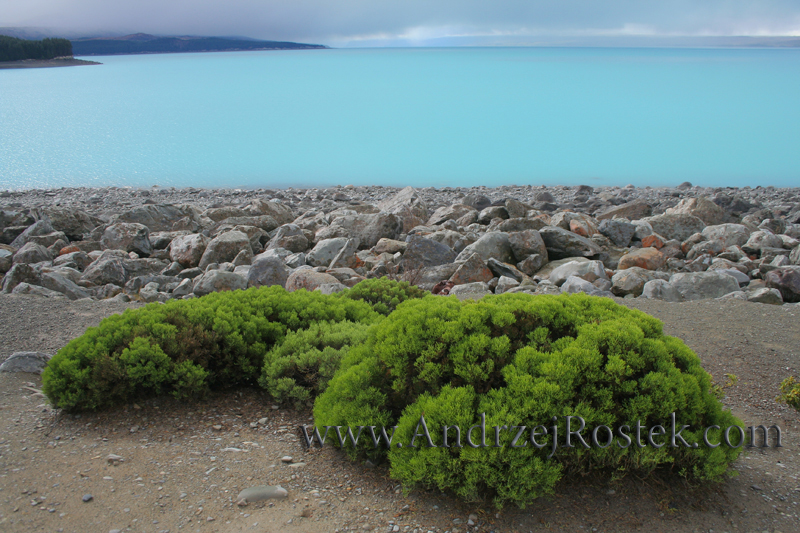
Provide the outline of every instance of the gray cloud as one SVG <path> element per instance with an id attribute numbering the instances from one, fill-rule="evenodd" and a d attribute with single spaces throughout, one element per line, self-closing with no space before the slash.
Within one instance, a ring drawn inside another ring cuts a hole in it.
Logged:
<path id="1" fill-rule="evenodd" d="M 367 39 L 371 42 L 414 41 L 464 35 L 622 35 L 631 34 L 678 35 L 800 35 L 800 2 L 793 0 L 487 0 L 91 0 L 5 0 L 0 8 L 0 26 L 52 27 L 90 34 L 100 32 L 144 32 L 160 34 L 242 35 L 268 39 L 282 39 L 338 45 Z"/>

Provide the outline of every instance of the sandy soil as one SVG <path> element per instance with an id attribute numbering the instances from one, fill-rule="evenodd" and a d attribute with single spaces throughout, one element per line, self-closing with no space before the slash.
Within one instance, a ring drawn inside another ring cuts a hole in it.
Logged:
<path id="1" fill-rule="evenodd" d="M 601 476 L 563 480 L 554 496 L 538 500 L 523 510 L 508 508 L 499 512 L 484 504 L 469 504 L 435 492 L 416 491 L 405 497 L 383 468 L 350 463 L 332 448 L 304 451 L 293 428 L 310 420 L 310 413 L 278 408 L 259 389 L 214 396 L 201 404 L 183 404 L 163 398 L 103 413 L 69 416 L 56 414 L 36 390 L 42 385 L 36 374 L 0 374 L 0 531 L 138 531 L 261 532 L 402 531 L 435 532 L 620 531 L 749 531 L 790 532 L 800 530 L 800 434 L 800 413 L 774 401 L 782 378 L 800 372 L 800 307 L 772 306 L 735 301 L 708 301 L 676 304 L 645 300 L 618 300 L 664 320 L 666 333 L 683 338 L 700 356 L 706 369 L 722 384 L 727 373 L 737 374 L 739 382 L 727 389 L 725 403 L 747 423 L 779 424 L 783 431 L 783 448 L 752 450 L 734 465 L 738 475 L 718 485 L 691 487 L 670 476 L 640 480 L 632 476 L 613 483 Z M 108 314 L 120 311 L 131 304 L 53 301 L 34 297 L 0 295 L 0 361 L 12 352 L 24 350 L 54 351 Z M 289 499 L 238 507 L 234 499 L 241 489 L 258 484 L 280 484 L 289 491 Z M 115 466 L 106 461 L 109 454 L 121 455 L 124 460 Z M 286 454 L 305 466 L 290 466 L 280 460 Z M 475 525 L 466 525 L 471 515 Z"/>

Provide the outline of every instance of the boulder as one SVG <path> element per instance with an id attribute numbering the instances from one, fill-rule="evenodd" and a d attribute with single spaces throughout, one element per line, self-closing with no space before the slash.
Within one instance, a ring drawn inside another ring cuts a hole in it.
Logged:
<path id="1" fill-rule="evenodd" d="M 486 295 L 492 294 L 486 282 L 476 282 L 460 285 L 455 285 L 448 294 L 457 296 L 459 300 L 471 299 L 476 301 Z"/>
<path id="2" fill-rule="evenodd" d="M 669 214 L 665 213 L 660 215 L 644 218 L 642 220 L 650 224 L 652 231 L 669 240 L 675 239 L 681 241 L 685 240 L 695 233 L 700 232 L 706 227 L 702 220 L 692 215 L 683 213 L 679 213 Z"/>
<path id="3" fill-rule="evenodd" d="M 507 234 L 512 253 L 517 262 L 523 261 L 531 255 L 537 254 L 543 258 L 545 263 L 548 257 L 546 246 L 540 234 L 537 230 L 529 229 L 530 230 L 519 231 Z"/>
<path id="4" fill-rule="evenodd" d="M 109 226 L 105 229 L 101 239 L 101 244 L 104 248 L 114 250 L 123 250 L 127 252 L 134 252 L 141 256 L 149 256 L 153 251 L 152 243 L 149 238 L 149 230 L 147 226 L 137 223 L 117 223 Z"/>
<path id="5" fill-rule="evenodd" d="M 776 235 L 768 231 L 760 230 L 752 233 L 742 248 L 746 253 L 760 255 L 764 248 L 782 248 L 782 240 Z"/>
<path id="6" fill-rule="evenodd" d="M 50 234 L 55 231 L 49 220 L 50 219 L 41 219 L 28 227 L 10 243 L 13 248 L 18 249 L 22 248 L 28 241 L 30 237 Z"/>
<path id="7" fill-rule="evenodd" d="M 308 239 L 301 228 L 294 224 L 285 224 L 278 229 L 275 236 L 269 242 L 267 249 L 283 248 L 288 250 L 293 253 L 303 252 L 308 248 L 309 244 Z"/>
<path id="8" fill-rule="evenodd" d="M 630 202 L 608 208 L 595 214 L 595 219 L 600 220 L 618 218 L 625 218 L 631 220 L 640 219 L 649 216 L 652 212 L 652 207 L 643 200 L 635 200 Z"/>
<path id="9" fill-rule="evenodd" d="M 630 294 L 637 296 L 642 294 L 645 284 L 651 280 L 665 278 L 669 276 L 665 273 L 658 273 L 647 270 L 640 267 L 635 266 L 624 270 L 619 271 L 613 275 L 611 280 L 612 284 L 611 292 L 618 296 L 624 296 Z"/>
<path id="10" fill-rule="evenodd" d="M 500 232 L 487 232 L 475 242 L 465 247 L 458 255 L 455 260 L 459 262 L 464 261 L 470 257 L 473 253 L 478 253 L 484 261 L 488 261 L 491 257 L 505 263 L 516 263 L 508 234 Z"/>
<path id="11" fill-rule="evenodd" d="M 470 193 L 461 199 L 461 204 L 472 207 L 478 211 L 480 211 L 492 205 L 492 201 L 487 196 L 474 193 Z"/>
<path id="12" fill-rule="evenodd" d="M 468 214 L 477 215 L 478 211 L 473 207 L 461 204 L 454 204 L 454 205 L 442 207 L 436 210 L 428 220 L 426 225 L 431 226 L 441 224 L 448 220 L 456 220 Z"/>
<path id="13" fill-rule="evenodd" d="M 401 263 L 404 269 L 417 268 L 425 268 L 437 266 L 448 263 L 452 263 L 456 259 L 457 255 L 454 250 L 444 244 L 428 238 L 413 235 L 408 238 L 406 250 L 403 254 Z M 463 260 L 468 259 L 467 255 Z"/>
<path id="14" fill-rule="evenodd" d="M 547 258 L 539 254 L 532 254 L 516 264 L 517 269 L 529 276 L 533 276 L 539 272 L 547 262 Z"/>
<path id="15" fill-rule="evenodd" d="M 247 209 L 251 214 L 260 215 L 268 215 L 274 219 L 277 223 L 281 225 L 293 222 L 295 218 L 290 208 L 275 200 L 254 199 Z"/>
<path id="16" fill-rule="evenodd" d="M 774 269 L 767 273 L 764 278 L 766 287 L 776 289 L 780 292 L 784 302 L 791 303 L 800 302 L 800 267 L 794 266 L 786 266 Z"/>
<path id="17" fill-rule="evenodd" d="M 654 279 L 645 283 L 641 293 L 642 298 L 663 300 L 669 302 L 679 302 L 683 301 L 683 297 L 681 295 L 668 281 L 661 279 Z"/>
<path id="18" fill-rule="evenodd" d="M 492 220 L 497 218 L 505 220 L 505 219 L 509 219 L 509 214 L 504 206 L 489 206 L 482 210 L 478 215 L 477 221 L 479 224 L 488 225 Z"/>
<path id="19" fill-rule="evenodd" d="M 14 264 L 22 263 L 27 264 L 33 264 L 45 261 L 49 261 L 53 259 L 51 252 L 45 246 L 31 242 L 27 242 L 14 254 L 13 259 Z"/>
<path id="20" fill-rule="evenodd" d="M 388 253 L 392 254 L 405 251 L 407 246 L 407 242 L 390 239 L 382 238 L 378 242 L 374 248 L 373 247 L 373 252 L 377 254 L 384 253 Z"/>
<path id="21" fill-rule="evenodd" d="M 515 279 L 505 276 L 501 276 L 498 281 L 495 290 L 495 294 L 502 294 L 512 289 L 520 286 L 520 282 Z"/>
<path id="22" fill-rule="evenodd" d="M 21 372 L 41 374 L 52 356 L 49 354 L 38 352 L 15 352 L 4 361 L 0 366 L 0 372 L 11 373 Z"/>
<path id="23" fill-rule="evenodd" d="M 705 272 L 677 273 L 672 275 L 669 281 L 670 285 L 676 289 L 681 295 L 683 299 L 687 301 L 712 298 L 718 298 L 726 294 L 739 290 L 739 285 L 737 281 L 734 277 L 718 271 L 707 271 Z"/>
<path id="24" fill-rule="evenodd" d="M 113 221 L 117 222 L 142 224 L 147 227 L 149 231 L 155 232 L 164 231 L 172 231 L 175 223 L 183 218 L 196 219 L 199 217 L 199 211 L 195 208 L 189 205 L 144 205 L 125 212 L 115 217 Z"/>
<path id="25" fill-rule="evenodd" d="M 719 224 L 708 226 L 702 230 L 702 235 L 704 239 L 709 241 L 713 240 L 720 241 L 725 249 L 730 246 L 740 246 L 746 243 L 749 237 L 750 233 L 746 226 L 739 224 Z"/>
<path id="26" fill-rule="evenodd" d="M 420 278 L 417 282 L 416 285 L 422 289 L 430 291 L 440 282 L 448 280 L 456 271 L 460 265 L 457 263 L 448 263 L 437 266 L 424 268 Z"/>
<path id="27" fill-rule="evenodd" d="M 510 277 L 520 282 L 526 277 L 526 276 L 513 265 L 499 261 L 495 258 L 491 258 L 486 262 L 489 269 L 494 273 L 496 277 L 504 277 L 502 276 Z"/>
<path id="28" fill-rule="evenodd" d="M 312 266 L 323 266 L 327 267 L 337 255 L 347 244 L 350 239 L 343 237 L 319 240 L 312 250 L 305 255 L 306 263 Z"/>
<path id="29" fill-rule="evenodd" d="M 42 210 L 42 214 L 49 219 L 53 228 L 57 231 L 63 232 L 72 241 L 78 241 L 83 239 L 84 234 L 90 233 L 95 228 L 103 224 L 102 220 L 87 213 L 79 209 L 71 208 L 48 207 Z"/>
<path id="30" fill-rule="evenodd" d="M 548 225 L 542 218 L 511 218 L 513 219 L 503 220 L 496 224 L 492 224 L 489 226 L 489 230 L 509 233 L 518 232 L 523 232 L 527 230 L 539 230 Z"/>
<path id="31" fill-rule="evenodd" d="M 656 270 L 666 263 L 667 257 L 652 246 L 648 248 L 642 248 L 634 249 L 620 258 L 618 265 L 618 270 L 623 270 L 635 266 L 643 268 L 647 270 Z"/>
<path id="32" fill-rule="evenodd" d="M 588 257 L 598 254 L 602 251 L 600 247 L 592 241 L 576 234 L 558 227 L 548 226 L 539 231 L 547 249 L 548 257 L 552 259 L 559 259 L 579 256 Z"/>
<path id="33" fill-rule="evenodd" d="M 358 246 L 359 242 L 357 238 L 352 239 L 348 239 L 344 247 L 341 248 L 337 254 L 332 260 L 328 266 L 329 269 L 342 268 L 356 268 L 360 265 L 363 265 L 363 261 L 357 256 Z"/>
<path id="34" fill-rule="evenodd" d="M 35 243 L 48 248 L 52 246 L 57 253 L 62 247 L 67 246 L 67 237 L 63 232 L 57 231 L 55 232 L 43 235 L 33 235 L 28 237 L 28 243 Z"/>
<path id="35" fill-rule="evenodd" d="M 417 191 L 409 185 L 391 197 L 381 201 L 375 206 L 380 210 L 397 216 L 402 222 L 402 232 L 407 233 L 414 227 L 425 223 L 428 218 L 428 210 L 425 202 Z"/>
<path id="36" fill-rule="evenodd" d="M 193 293 L 198 296 L 203 296 L 215 292 L 235 290 L 241 290 L 247 288 L 248 282 L 245 278 L 235 273 L 219 270 L 211 270 L 194 280 L 193 289 Z"/>
<path id="37" fill-rule="evenodd" d="M 488 282 L 495 276 L 487 266 L 485 261 L 481 258 L 480 254 L 473 253 L 468 259 L 460 264 L 455 272 L 450 278 L 454 285 L 458 285 L 477 282 Z"/>
<path id="38" fill-rule="evenodd" d="M 31 295 L 55 299 L 61 299 L 66 301 L 67 297 L 63 294 L 37 285 L 32 285 L 23 281 L 22 283 L 17 284 L 11 292 L 13 294 Z"/>
<path id="39" fill-rule="evenodd" d="M 310 268 L 302 268 L 294 271 L 288 276 L 285 287 L 287 291 L 292 292 L 301 289 L 312 291 L 323 285 L 330 284 L 339 284 L 339 281 L 333 276 L 329 274 L 318 272 Z"/>
<path id="40" fill-rule="evenodd" d="M 334 218 L 329 226 L 321 228 L 316 234 L 316 240 L 339 237 L 358 238 L 360 249 L 369 249 L 375 246 L 381 238 L 395 239 L 402 233 L 403 223 L 400 218 L 393 214 L 381 212 L 379 213 L 370 213 L 338 216 Z"/>
<path id="41" fill-rule="evenodd" d="M 207 266 L 213 263 L 218 263 L 231 262 L 238 255 L 240 251 L 246 248 L 250 248 L 250 242 L 248 237 L 245 233 L 238 231 L 230 231 L 217 236 L 209 242 L 197 266 L 204 270 Z"/>
<path id="42" fill-rule="evenodd" d="M 727 218 L 726 213 L 715 203 L 705 198 L 685 198 L 674 207 L 666 209 L 665 214 L 686 214 L 699 218 L 705 225 L 715 225 L 722 224 Z"/>
<path id="43" fill-rule="evenodd" d="M 636 231 L 636 226 L 623 219 L 605 219 L 600 222 L 598 229 L 600 233 L 608 238 L 613 243 L 618 246 L 624 247 L 628 246 Z"/>
<path id="44" fill-rule="evenodd" d="M 13 263 L 13 255 L 14 255 L 11 251 L 4 249 L 0 249 L 0 274 L 4 274 L 12 267 Z"/>
<path id="45" fill-rule="evenodd" d="M 27 283 L 33 285 L 40 285 L 41 279 L 41 274 L 35 269 L 28 264 L 24 263 L 17 263 L 7 272 L 2 281 L 2 292 L 8 294 L 18 285 L 22 283 Z"/>
<path id="46" fill-rule="evenodd" d="M 57 272 L 46 272 L 41 275 L 41 285 L 46 288 L 63 294 L 72 300 L 76 300 L 90 297 L 90 293 L 85 289 L 79 286 L 73 281 Z"/>
<path id="47" fill-rule="evenodd" d="M 101 285 L 112 284 L 120 286 L 124 286 L 127 280 L 128 274 L 122 259 L 120 257 L 104 254 L 85 269 L 82 277 L 82 281 L 97 285 Z"/>
<path id="48" fill-rule="evenodd" d="M 607 277 L 603 263 L 599 261 L 589 261 L 585 262 L 571 261 L 556 268 L 550 273 L 548 279 L 557 286 L 561 286 L 567 279 L 572 276 L 581 278 L 591 283 L 598 279 L 607 279 Z"/>
<path id="49" fill-rule="evenodd" d="M 588 281 L 576 276 L 570 276 L 565 281 L 561 287 L 561 291 L 564 293 L 572 294 L 580 292 L 590 294 L 599 292 L 598 288 Z"/>
<path id="50" fill-rule="evenodd" d="M 773 288 L 762 287 L 747 294 L 747 301 L 751 302 L 775 305 L 781 305 L 784 303 L 781 292 L 777 289 Z"/>
<path id="51" fill-rule="evenodd" d="M 190 268 L 198 266 L 203 255 L 209 243 L 209 238 L 202 234 L 179 235 L 173 239 L 169 245 L 170 251 L 170 260 L 178 263 L 185 268 Z"/>

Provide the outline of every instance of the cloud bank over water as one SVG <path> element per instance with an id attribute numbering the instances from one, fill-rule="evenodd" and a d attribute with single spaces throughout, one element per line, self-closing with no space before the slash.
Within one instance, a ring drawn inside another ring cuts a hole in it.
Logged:
<path id="1" fill-rule="evenodd" d="M 747 35 L 753 36 L 800 35 L 800 2 L 793 0 L 629 0 L 498 0 L 494 2 L 483 0 L 135 0 L 26 0 L 5 2 L 0 9 L 0 27 L 46 27 L 86 34 L 143 32 L 168 35 L 236 35 L 267 39 L 312 42 L 336 46 L 371 45 L 418 45 L 446 43 L 447 39 L 532 44 L 543 38 L 654 36 L 714 36 Z"/>

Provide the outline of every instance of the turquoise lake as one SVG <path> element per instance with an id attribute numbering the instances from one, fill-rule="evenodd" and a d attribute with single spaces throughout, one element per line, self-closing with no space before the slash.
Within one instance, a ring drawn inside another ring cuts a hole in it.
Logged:
<path id="1" fill-rule="evenodd" d="M 267 187 L 359 184 L 433 186 L 496 186 L 505 184 L 676 185 L 684 181 L 707 186 L 800 186 L 800 49 L 423 48 L 244 52 L 100 57 L 101 66 L 38 69 L 0 70 L 0 190 L 86 186 Z"/>

